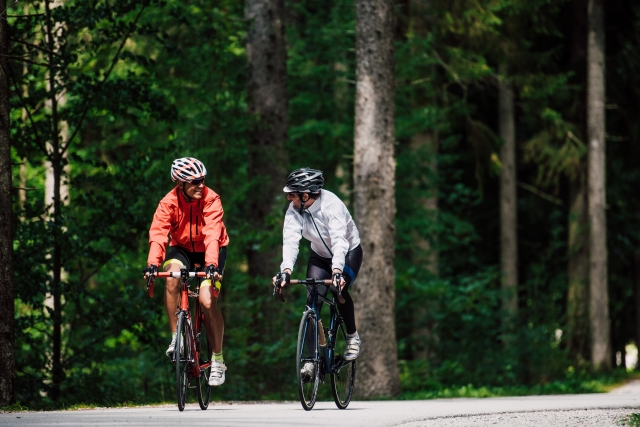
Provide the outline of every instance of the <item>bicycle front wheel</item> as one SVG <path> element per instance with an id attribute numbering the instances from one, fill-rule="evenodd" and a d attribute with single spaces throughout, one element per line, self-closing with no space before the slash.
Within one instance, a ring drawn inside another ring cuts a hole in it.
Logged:
<path id="1" fill-rule="evenodd" d="M 333 367 L 333 372 L 331 375 L 331 380 L 332 392 L 336 406 L 340 409 L 344 409 L 349 405 L 352 395 L 355 381 L 356 361 L 348 361 L 344 359 L 344 354 L 347 348 L 347 338 L 344 324 L 340 322 L 335 335 L 335 341 Z"/>
<path id="2" fill-rule="evenodd" d="M 197 320 L 199 323 L 199 328 L 200 334 L 197 340 L 199 345 L 199 363 L 201 367 L 200 372 L 200 376 L 198 379 L 198 399 L 201 410 L 207 410 L 210 399 L 211 388 L 209 385 L 209 379 L 211 367 L 211 361 L 212 349 L 207 337 L 203 315 Z M 202 368 L 202 366 L 206 366 L 206 368 Z"/>
<path id="3" fill-rule="evenodd" d="M 191 341 L 190 326 L 187 320 L 187 313 L 180 311 L 178 319 L 176 342 L 174 354 L 176 362 L 176 390 L 179 410 L 183 411 L 185 406 L 187 390 L 190 379 L 191 359 Z"/>
<path id="4" fill-rule="evenodd" d="M 300 325 L 297 344 L 296 363 L 299 397 L 303 408 L 308 411 L 312 409 L 316 401 L 319 381 L 319 363 L 316 354 L 316 347 L 317 333 L 315 313 L 310 309 L 303 314 Z"/>

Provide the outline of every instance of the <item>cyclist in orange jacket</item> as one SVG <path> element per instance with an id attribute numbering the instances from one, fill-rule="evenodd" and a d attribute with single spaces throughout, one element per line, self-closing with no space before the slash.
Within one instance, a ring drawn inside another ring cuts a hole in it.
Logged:
<path id="1" fill-rule="evenodd" d="M 171 178 L 177 185 L 160 202 L 155 212 L 149 234 L 149 245 L 148 266 L 145 270 L 145 277 L 158 272 L 160 265 L 163 271 L 180 271 L 181 265 L 191 269 L 197 264 L 204 266 L 208 278 L 201 283 L 199 298 L 205 317 L 207 338 L 212 344 L 213 350 L 211 370 L 209 381 L 210 386 L 218 386 L 224 383 L 226 368 L 222 354 L 222 346 L 224 331 L 224 320 L 217 306 L 217 300 L 221 287 L 221 280 L 226 258 L 226 248 L 229 242 L 229 238 L 222 220 L 223 210 L 219 195 L 203 184 L 207 173 L 204 164 L 195 158 L 185 157 L 173 161 L 171 169 Z M 176 308 L 179 304 L 180 294 L 180 284 L 178 279 L 167 277 L 165 291 L 165 307 L 172 334 L 172 340 L 166 353 L 170 358 L 175 350 L 177 322 Z M 166 250 L 167 242 L 171 246 Z"/>

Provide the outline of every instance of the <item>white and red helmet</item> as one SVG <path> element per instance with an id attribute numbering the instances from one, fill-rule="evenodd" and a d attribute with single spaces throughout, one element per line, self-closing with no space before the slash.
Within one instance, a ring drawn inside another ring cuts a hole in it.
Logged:
<path id="1" fill-rule="evenodd" d="M 171 177 L 173 181 L 187 182 L 190 183 L 194 180 L 203 179 L 207 173 L 205 166 L 201 161 L 191 157 L 185 157 L 183 158 L 175 159 L 172 164 L 171 169 Z"/>

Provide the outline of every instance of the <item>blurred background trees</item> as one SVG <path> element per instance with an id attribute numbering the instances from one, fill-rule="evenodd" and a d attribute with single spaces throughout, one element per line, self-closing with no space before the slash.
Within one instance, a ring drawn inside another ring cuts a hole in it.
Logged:
<path id="1" fill-rule="evenodd" d="M 4 13 L 0 17 L 0 160 L 0 198 L 1 202 L 0 213 L 0 294 L 0 317 L 0 353 L 2 357 L 0 368 L 0 405 L 5 406 L 13 402 L 15 398 L 15 347 L 13 287 L 13 242 L 12 182 L 11 147 L 9 117 L 10 112 L 9 101 L 9 91 L 8 60 L 7 56 L 9 43 L 8 34 L 7 18 Z M 6 10 L 5 1 L 0 1 L 0 10 Z"/>
<path id="2" fill-rule="evenodd" d="M 637 111 L 640 68 L 640 8 L 631 1 L 600 3 L 595 0 L 399 0 L 386 13 L 393 43 L 393 62 L 385 56 L 391 47 L 371 40 L 372 50 L 358 53 L 358 28 L 369 15 L 356 12 L 356 2 L 307 0 L 276 1 L 68 0 L 11 3 L 1 9 L 8 31 L 0 34 L 2 77 L 9 88 L 10 159 L 1 151 L 3 164 L 11 164 L 11 176 L 1 175 L 3 188 L 12 186 L 12 222 L 0 221 L 3 237 L 13 232 L 14 286 L 3 276 L 1 294 L 15 300 L 15 399 L 31 407 L 56 407 L 80 402 L 106 404 L 173 400 L 172 368 L 163 355 L 169 335 L 160 300 L 146 296 L 140 273 L 146 261 L 148 227 L 158 200 L 172 188 L 167 167 L 173 158 L 188 155 L 201 159 L 208 167 L 207 185 L 221 195 L 231 244 L 220 306 L 227 320 L 224 355 L 229 367 L 227 383 L 215 392 L 218 399 L 281 399 L 295 397 L 295 332 L 305 295 L 292 289 L 285 306 L 270 298 L 270 277 L 278 266 L 285 198 L 279 189 L 289 170 L 307 165 L 325 171 L 326 187 L 344 199 L 365 237 L 380 247 L 391 266 L 365 250 L 364 274 L 356 285 L 386 289 L 395 314 L 385 314 L 383 330 L 371 329 L 363 343 L 394 362 L 383 363 L 391 382 L 386 390 L 360 378 L 358 394 L 419 396 L 452 386 L 543 388 L 555 384 L 576 384 L 599 369 L 624 367 L 626 348 L 640 337 L 640 201 L 635 197 L 640 179 Z M 393 85 L 374 92 L 376 104 L 393 115 L 367 124 L 385 131 L 383 156 L 366 160 L 360 150 L 374 140 L 358 137 L 358 92 L 363 70 Z M 392 187 L 396 197 L 370 207 L 372 191 Z M 296 271 L 301 273 L 310 248 L 303 242 Z M 375 210 L 395 205 L 394 223 Z M 374 231 L 377 221 L 396 230 L 385 235 Z M 5 361 L 11 346 L 1 346 Z M 369 172 L 381 174 L 377 184 Z"/>

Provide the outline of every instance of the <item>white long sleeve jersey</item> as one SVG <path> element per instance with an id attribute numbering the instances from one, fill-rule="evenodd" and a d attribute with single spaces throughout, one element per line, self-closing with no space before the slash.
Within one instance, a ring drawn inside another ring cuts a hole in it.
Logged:
<path id="1" fill-rule="evenodd" d="M 293 270 L 299 251 L 299 241 L 302 236 L 311 242 L 311 249 L 323 258 L 332 258 L 332 268 L 343 270 L 347 252 L 357 247 L 360 243 L 359 232 L 346 206 L 335 194 L 323 189 L 319 197 L 302 215 L 290 204 L 285 216 L 283 231 L 283 259 L 280 272 L 287 268 Z M 331 249 L 332 254 L 328 251 L 327 247 Z"/>

